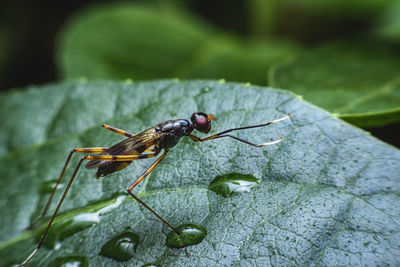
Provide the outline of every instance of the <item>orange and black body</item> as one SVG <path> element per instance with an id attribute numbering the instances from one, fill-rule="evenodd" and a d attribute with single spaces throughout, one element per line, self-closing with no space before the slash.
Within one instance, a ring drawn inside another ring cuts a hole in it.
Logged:
<path id="1" fill-rule="evenodd" d="M 163 150 L 163 154 L 159 157 L 135 180 L 127 188 L 127 192 L 131 196 L 152 213 L 161 221 L 178 234 L 187 256 L 189 256 L 181 233 L 135 195 L 131 191 L 146 178 L 166 156 L 169 150 L 175 146 L 183 136 L 187 136 L 196 142 L 202 142 L 225 137 L 229 137 L 238 141 L 257 147 L 261 147 L 278 143 L 283 139 L 261 144 L 255 144 L 232 135 L 228 134 L 229 132 L 247 129 L 267 126 L 273 123 L 289 118 L 290 115 L 262 124 L 229 129 L 204 138 L 200 138 L 191 134 L 193 130 L 197 130 L 203 133 L 208 133 L 211 128 L 211 120 L 215 120 L 212 114 L 207 114 L 200 112 L 196 112 L 192 114 L 190 121 L 183 119 L 168 120 L 158 124 L 136 135 L 108 125 L 101 125 L 106 129 L 115 132 L 128 138 L 110 147 L 75 148 L 71 150 L 65 162 L 57 181 L 41 215 L 38 219 L 33 222 L 29 228 L 39 220 L 45 216 L 53 197 L 69 163 L 71 158 L 74 153 L 89 153 L 89 155 L 83 156 L 78 163 L 64 191 L 36 248 L 25 260 L 20 266 L 26 264 L 37 252 L 43 243 L 60 207 L 64 200 L 83 162 L 87 160 L 86 168 L 97 168 L 96 177 L 98 178 L 116 172 L 125 168 L 135 160 L 150 158 L 157 156 Z"/>
<path id="2" fill-rule="evenodd" d="M 188 136 L 194 129 L 193 125 L 188 121 L 183 119 L 178 119 L 174 120 L 168 120 L 161 123 L 121 142 L 114 145 L 107 149 L 99 155 L 140 155 L 139 159 L 147 158 L 149 154 L 144 154 L 144 152 L 151 147 L 154 146 L 154 153 L 158 154 L 163 149 L 167 150 L 175 146 L 183 136 Z M 98 167 L 96 174 L 95 174 L 97 178 L 116 172 L 128 166 L 133 161 L 105 161 L 93 160 L 85 164 L 86 168 L 93 168 Z"/>

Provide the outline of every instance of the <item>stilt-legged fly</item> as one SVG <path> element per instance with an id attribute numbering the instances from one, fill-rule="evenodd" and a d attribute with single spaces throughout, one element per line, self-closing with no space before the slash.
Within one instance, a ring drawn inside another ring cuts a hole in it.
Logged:
<path id="1" fill-rule="evenodd" d="M 84 166 L 87 168 L 97 168 L 96 177 L 97 178 L 116 172 L 123 169 L 136 160 L 155 157 L 163 150 L 163 154 L 151 164 L 149 168 L 141 175 L 127 188 L 127 192 L 136 200 L 176 233 L 180 238 L 184 249 L 187 256 L 189 256 L 181 233 L 170 224 L 140 199 L 132 193 L 132 190 L 150 174 L 155 168 L 166 156 L 170 148 L 174 147 L 183 136 L 187 136 L 196 142 L 202 142 L 225 137 L 229 137 L 252 146 L 261 147 L 275 144 L 281 141 L 282 137 L 278 140 L 261 144 L 255 144 L 227 133 L 234 131 L 262 127 L 290 118 L 290 114 L 282 118 L 278 119 L 262 124 L 229 129 L 204 138 L 199 138 L 191 133 L 195 129 L 203 133 L 208 133 L 211 128 L 211 120 L 215 120 L 212 114 L 206 114 L 202 112 L 194 112 L 191 117 L 191 123 L 187 120 L 183 119 L 168 120 L 158 124 L 136 135 L 104 124 L 102 126 L 106 129 L 125 136 L 128 138 L 110 147 L 76 148 L 71 150 L 65 162 L 55 186 L 40 216 L 34 223 L 44 217 L 49 207 L 53 197 L 60 182 L 69 163 L 73 153 L 98 153 L 83 156 L 78 163 L 66 188 L 63 193 L 53 214 L 36 248 L 25 260 L 20 266 L 26 264 L 37 252 L 40 248 L 73 182 L 80 167 L 85 160 L 90 161 Z"/>

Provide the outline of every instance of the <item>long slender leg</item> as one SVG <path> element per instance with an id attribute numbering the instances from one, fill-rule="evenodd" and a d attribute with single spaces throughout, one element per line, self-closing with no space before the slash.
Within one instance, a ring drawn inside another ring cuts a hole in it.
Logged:
<path id="1" fill-rule="evenodd" d="M 241 127 L 229 129 L 210 136 L 204 138 L 200 138 L 191 134 L 189 134 L 189 136 L 193 141 L 198 142 L 202 142 L 207 141 L 218 138 L 226 137 L 230 137 L 242 142 L 258 147 L 274 144 L 282 140 L 282 138 L 278 140 L 271 142 L 258 145 L 254 144 L 242 139 L 229 135 L 225 134 L 234 131 L 248 129 L 253 128 L 264 127 L 277 122 L 290 118 L 290 114 L 288 114 L 288 115 L 282 118 L 268 122 L 268 123 L 250 126 Z"/>
<path id="2" fill-rule="evenodd" d="M 62 170 L 58 178 L 50 196 L 47 201 L 45 206 L 42 212 L 39 217 L 34 220 L 26 229 L 30 229 L 40 220 L 45 216 L 58 186 L 59 185 L 62 178 L 69 163 L 73 153 L 99 153 L 103 152 L 108 148 L 106 147 L 94 147 L 92 148 L 76 148 L 71 150 L 65 162 Z"/>
<path id="3" fill-rule="evenodd" d="M 165 150 L 164 152 L 151 166 L 141 175 L 127 188 L 128 193 L 132 191 L 140 182 L 142 182 L 147 175 L 151 173 L 150 172 L 154 170 L 157 165 L 164 159 L 168 152 L 168 150 Z"/>
<path id="4" fill-rule="evenodd" d="M 127 137 L 132 137 L 136 135 L 131 133 L 130 133 L 121 129 L 116 128 L 105 124 L 102 124 L 102 127 L 106 129 Z"/>
<path id="5" fill-rule="evenodd" d="M 84 159 L 84 158 L 85 157 L 81 158 L 75 169 L 71 178 L 61 198 L 59 201 L 57 206 L 45 230 L 43 234 L 42 235 L 37 247 L 36 248 L 25 260 L 20 266 L 22 266 L 26 264 L 37 252 L 40 248 L 54 220 L 63 201 L 80 167 Z"/>
<path id="6" fill-rule="evenodd" d="M 151 173 L 160 162 L 164 159 L 168 152 L 168 150 L 165 150 L 163 154 L 140 176 L 127 188 L 127 192 L 137 201 L 152 213 L 165 224 L 177 234 L 181 240 L 184 250 L 187 256 L 189 257 L 190 255 L 187 250 L 182 236 L 180 232 L 164 219 L 145 203 L 135 195 L 131 192 L 139 183 L 143 181 L 145 177 Z"/>
<path id="7" fill-rule="evenodd" d="M 72 184 L 81 165 L 84 160 L 92 160 L 117 161 L 132 161 L 134 160 L 153 157 L 158 154 L 157 150 L 156 152 L 151 154 L 133 155 L 89 155 L 82 157 L 78 163 L 62 196 L 59 201 L 55 210 L 36 248 L 25 260 L 20 266 L 24 266 L 37 252 L 40 248 L 43 243 L 52 224 L 58 212 L 60 207 L 66 196 Z M 75 149 L 70 152 L 70 154 L 65 165 L 67 165 L 73 152 L 87 152 L 88 149 Z M 92 148 L 92 151 L 100 151 L 100 150 L 104 151 L 105 148 Z M 63 168 L 62 175 L 65 171 Z M 156 165 L 152 168 L 154 169 Z M 158 162 L 162 160 L 158 160 Z"/>

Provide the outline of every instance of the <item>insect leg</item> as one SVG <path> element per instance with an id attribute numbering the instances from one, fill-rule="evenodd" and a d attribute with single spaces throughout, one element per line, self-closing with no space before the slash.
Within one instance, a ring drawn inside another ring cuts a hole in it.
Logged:
<path id="1" fill-rule="evenodd" d="M 163 154 L 140 176 L 127 188 L 127 192 L 137 201 L 152 213 L 160 220 L 165 224 L 177 234 L 181 240 L 184 249 L 187 256 L 189 257 L 190 255 L 187 250 L 182 236 L 180 232 L 164 219 L 145 203 L 135 195 L 131 192 L 139 183 L 143 181 L 145 177 L 151 173 L 160 162 L 164 159 L 168 152 L 168 150 L 165 150 Z"/>
<path id="2" fill-rule="evenodd" d="M 94 147 L 92 148 L 76 148 L 71 150 L 65 162 L 62 170 L 58 178 L 50 196 L 48 199 L 46 204 L 42 212 L 39 217 L 34 220 L 26 229 L 30 229 L 40 220 L 45 216 L 58 186 L 59 185 L 62 178 L 69 163 L 73 153 L 99 153 L 103 152 L 108 148 L 106 147 Z"/>
<path id="3" fill-rule="evenodd" d="M 106 129 L 127 137 L 132 137 L 136 135 L 131 133 L 130 133 L 126 131 L 104 124 L 102 124 L 102 127 Z"/>
<path id="4" fill-rule="evenodd" d="M 40 240 L 36 248 L 24 261 L 20 266 L 24 266 L 37 252 L 40 248 L 43 243 L 52 224 L 57 214 L 59 209 L 67 194 L 72 184 L 81 165 L 84 160 L 94 160 L 117 161 L 131 161 L 144 158 L 149 158 L 154 157 L 158 153 L 151 153 L 153 154 L 131 155 L 89 155 L 82 157 L 78 163 L 66 188 L 63 193 L 62 197 L 61 197 L 53 214 L 45 230 L 42 235 Z M 95 152 L 99 153 L 105 150 L 107 148 L 87 148 L 89 149 L 82 148 L 77 149 L 73 149 L 70 153 L 68 157 L 60 177 L 64 174 L 65 169 L 71 157 L 72 153 L 77 152 L 91 152 L 95 153 Z M 55 189 L 52 190 L 55 191 Z"/>
<path id="5" fill-rule="evenodd" d="M 258 147 L 274 144 L 282 140 L 282 138 L 278 140 L 271 142 L 258 145 L 254 144 L 242 139 L 229 135 L 225 134 L 234 131 L 248 129 L 262 127 L 264 127 L 283 120 L 290 118 L 290 114 L 288 114 L 288 115 L 282 118 L 268 122 L 264 124 L 263 124 L 241 127 L 229 129 L 210 136 L 204 138 L 200 138 L 191 134 L 189 134 L 189 136 L 193 141 L 198 142 L 202 142 L 207 141 L 218 138 L 226 137 L 230 137 L 247 144 L 252 145 Z"/>
<path id="6" fill-rule="evenodd" d="M 44 239 L 45 239 L 50 228 L 52 224 L 65 197 L 71 186 L 82 163 L 85 158 L 83 157 L 82 157 L 75 168 L 75 169 L 71 178 L 60 200 L 59 201 L 57 206 L 45 230 L 42 235 L 40 240 L 36 248 L 25 260 L 20 266 L 24 266 L 38 251 L 43 243 Z M 72 154 L 72 153 L 73 152 L 69 153 Z"/>
<path id="7" fill-rule="evenodd" d="M 127 189 L 128 193 L 132 191 L 140 182 L 142 182 L 147 175 L 151 173 L 150 172 L 154 170 L 155 168 L 159 163 L 165 157 L 168 152 L 167 150 L 149 167 L 149 168 L 133 182 Z M 158 154 L 159 152 L 160 151 L 156 151 L 154 156 Z"/>

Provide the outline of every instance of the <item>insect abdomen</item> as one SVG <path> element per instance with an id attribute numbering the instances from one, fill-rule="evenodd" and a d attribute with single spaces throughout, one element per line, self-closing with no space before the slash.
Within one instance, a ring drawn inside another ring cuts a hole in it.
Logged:
<path id="1" fill-rule="evenodd" d="M 95 175 L 97 179 L 98 178 L 99 178 L 126 168 L 128 165 L 132 163 L 132 161 L 125 161 L 123 162 L 108 162 L 105 164 L 99 165 L 97 171 Z"/>

